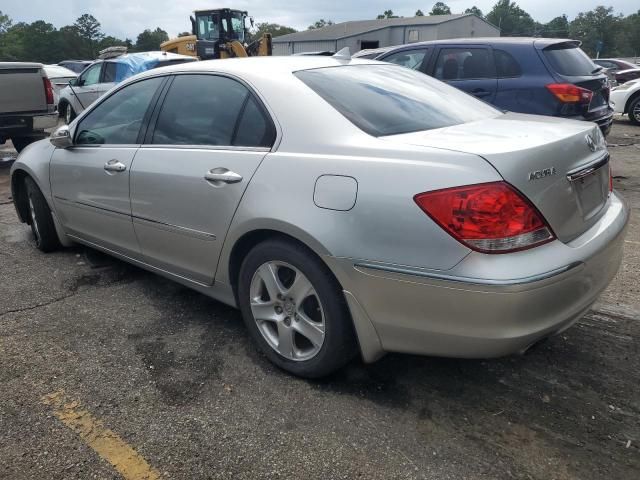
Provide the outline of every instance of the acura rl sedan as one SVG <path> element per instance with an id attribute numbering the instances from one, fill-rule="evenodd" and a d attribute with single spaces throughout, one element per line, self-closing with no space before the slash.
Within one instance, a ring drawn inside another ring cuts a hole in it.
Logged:
<path id="1" fill-rule="evenodd" d="M 278 366 L 301 377 L 320 377 L 340 368 L 358 354 L 368 363 L 388 352 L 479 358 L 522 352 L 537 342 L 565 330 L 582 317 L 612 279 L 620 264 L 629 208 L 612 189 L 609 158 L 601 131 L 592 123 L 503 112 L 431 77 L 399 66 L 341 56 L 262 57 L 185 64 L 149 71 L 123 82 L 47 140 L 30 145 L 13 164 L 11 181 L 14 203 L 20 219 L 31 226 L 37 247 L 46 253 L 76 241 L 172 279 L 241 310 L 248 331 L 258 347 Z"/>

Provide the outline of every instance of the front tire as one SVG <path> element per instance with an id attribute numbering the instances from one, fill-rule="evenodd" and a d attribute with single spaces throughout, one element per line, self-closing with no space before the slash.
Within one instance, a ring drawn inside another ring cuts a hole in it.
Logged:
<path id="1" fill-rule="evenodd" d="M 48 205 L 41 191 L 34 181 L 29 177 L 25 177 L 25 183 L 27 200 L 29 215 L 29 223 L 33 232 L 37 248 L 46 253 L 54 251 L 60 248 L 60 244 L 55 227 L 54 221 Z"/>
<path id="2" fill-rule="evenodd" d="M 238 299 L 243 318 L 253 340 L 269 359 L 279 367 L 297 376 L 308 378 L 317 378 L 328 375 L 347 364 L 357 354 L 357 345 L 349 312 L 339 284 L 324 264 L 312 252 L 291 240 L 273 239 L 259 244 L 250 251 L 243 262 L 239 272 Z"/>
<path id="3" fill-rule="evenodd" d="M 76 113 L 73 108 L 71 104 L 66 104 L 65 113 L 64 112 L 65 123 L 68 125 L 75 119 L 76 115 Z"/>
<path id="4" fill-rule="evenodd" d="M 636 125 L 640 125 L 640 95 L 633 99 L 629 105 L 628 112 L 629 118 L 631 122 Z"/>

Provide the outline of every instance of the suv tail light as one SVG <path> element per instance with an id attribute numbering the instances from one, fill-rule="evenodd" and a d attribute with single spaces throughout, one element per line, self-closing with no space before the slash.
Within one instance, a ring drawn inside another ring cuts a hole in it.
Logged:
<path id="1" fill-rule="evenodd" d="M 50 81 L 47 77 L 43 77 L 44 88 L 45 90 L 46 102 L 49 106 L 54 104 L 54 96 L 53 89 L 52 85 Z"/>
<path id="2" fill-rule="evenodd" d="M 545 86 L 560 102 L 565 103 L 589 104 L 591 102 L 593 95 L 592 91 L 570 84 L 549 84 Z"/>
<path id="3" fill-rule="evenodd" d="M 420 208 L 453 237 L 473 250 L 485 253 L 504 253 L 528 249 L 554 240 L 555 236 L 538 210 L 521 194 L 506 182 L 493 182 L 445 189 L 422 193 L 415 195 L 414 200 Z"/>

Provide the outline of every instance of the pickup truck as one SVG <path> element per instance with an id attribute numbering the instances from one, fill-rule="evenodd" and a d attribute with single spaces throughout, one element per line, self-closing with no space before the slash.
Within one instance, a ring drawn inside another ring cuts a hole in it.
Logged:
<path id="1" fill-rule="evenodd" d="M 0 62 L 0 144 L 4 144 L 10 138 L 15 148 L 19 152 L 29 144 L 46 136 L 44 129 L 56 127 L 58 115 L 55 108 L 53 88 L 41 64 L 37 63 L 9 62 Z"/>

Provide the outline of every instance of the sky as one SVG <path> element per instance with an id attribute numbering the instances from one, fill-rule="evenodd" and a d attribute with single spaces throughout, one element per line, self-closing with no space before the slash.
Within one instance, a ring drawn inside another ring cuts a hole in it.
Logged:
<path id="1" fill-rule="evenodd" d="M 98 19 L 105 34 L 135 40 L 136 36 L 145 29 L 159 27 L 168 32 L 171 38 L 180 32 L 190 30 L 189 16 L 191 11 L 198 9 L 226 7 L 245 10 L 258 22 L 278 23 L 301 30 L 321 18 L 337 22 L 370 19 L 391 8 L 396 16 L 413 16 L 416 10 L 421 9 L 426 15 L 436 1 L 372 0 L 296 0 L 227 0 L 223 3 L 216 0 L 0 0 L 0 11 L 10 16 L 14 22 L 44 20 L 58 28 L 73 23 L 76 18 L 85 13 L 91 14 Z M 559 15 L 566 14 L 571 19 L 582 11 L 588 11 L 601 4 L 614 7 L 616 13 L 629 14 L 637 12 L 640 8 L 639 0 L 523 0 L 516 2 L 536 20 L 544 23 Z M 486 15 L 497 0 L 444 0 L 454 13 L 460 13 L 474 5 L 480 8 Z"/>

